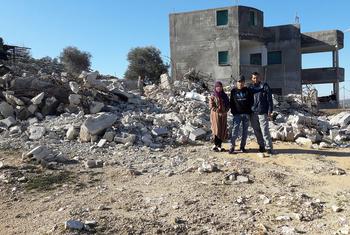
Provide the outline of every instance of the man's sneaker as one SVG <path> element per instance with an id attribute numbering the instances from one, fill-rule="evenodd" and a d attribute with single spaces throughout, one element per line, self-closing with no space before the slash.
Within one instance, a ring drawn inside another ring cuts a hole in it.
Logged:
<path id="1" fill-rule="evenodd" d="M 259 152 L 261 153 L 266 152 L 266 151 L 264 147 L 259 147 Z"/>
<path id="2" fill-rule="evenodd" d="M 231 147 L 229 150 L 229 154 L 235 154 L 234 147 Z"/>
<path id="3" fill-rule="evenodd" d="M 247 150 L 244 148 L 240 148 L 240 151 L 243 153 L 247 153 Z"/>
<path id="4" fill-rule="evenodd" d="M 224 152 L 225 150 L 226 149 L 222 147 L 218 147 L 218 151 L 220 152 Z"/>
<path id="5" fill-rule="evenodd" d="M 272 149 L 267 149 L 267 153 L 271 155 L 273 155 L 277 153 Z"/>
<path id="6" fill-rule="evenodd" d="M 219 150 L 217 146 L 215 145 L 210 149 L 213 151 L 218 152 Z"/>

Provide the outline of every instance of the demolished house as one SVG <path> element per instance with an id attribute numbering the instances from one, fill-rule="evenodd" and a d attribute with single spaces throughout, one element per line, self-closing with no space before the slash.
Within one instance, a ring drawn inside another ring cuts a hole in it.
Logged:
<path id="1" fill-rule="evenodd" d="M 339 82 L 344 82 L 344 69 L 339 67 L 339 50 L 344 47 L 344 33 L 338 30 L 332 30 L 302 33 L 300 24 L 291 24 L 269 27 L 264 26 L 264 13 L 256 8 L 241 6 L 235 6 L 182 13 L 170 14 L 170 30 L 172 69 L 173 78 L 179 79 L 192 68 L 213 78 L 221 80 L 229 84 L 241 74 L 247 77 L 253 72 L 259 72 L 271 86 L 274 94 L 282 95 L 293 94 L 302 94 L 302 85 L 315 84 L 333 84 L 334 101 L 332 106 L 328 101 L 328 108 L 337 107 L 339 103 Z M 317 53 L 320 52 L 333 52 L 333 60 L 332 67 L 302 69 L 302 55 L 308 53 Z"/>

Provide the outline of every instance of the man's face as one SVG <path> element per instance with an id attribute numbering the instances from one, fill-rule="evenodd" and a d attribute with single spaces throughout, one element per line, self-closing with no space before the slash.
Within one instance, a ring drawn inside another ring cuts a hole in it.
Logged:
<path id="1" fill-rule="evenodd" d="M 252 75 L 252 80 L 253 84 L 258 84 L 260 82 L 260 78 L 259 75 Z"/>
<path id="2" fill-rule="evenodd" d="M 245 85 L 245 82 L 243 81 L 237 81 L 237 87 L 238 89 L 242 89 Z"/>

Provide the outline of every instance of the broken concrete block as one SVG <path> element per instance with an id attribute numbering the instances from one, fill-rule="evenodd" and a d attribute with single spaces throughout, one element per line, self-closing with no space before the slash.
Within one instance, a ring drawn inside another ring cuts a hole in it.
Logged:
<path id="1" fill-rule="evenodd" d="M 145 136 L 144 134 L 141 138 L 142 142 L 148 146 L 152 144 L 153 144 L 153 140 L 151 135 L 147 134 Z"/>
<path id="2" fill-rule="evenodd" d="M 86 168 L 96 168 L 103 167 L 103 161 L 101 160 L 87 160 L 84 164 Z"/>
<path id="3" fill-rule="evenodd" d="M 43 92 L 39 94 L 38 95 L 31 99 L 32 104 L 37 105 L 41 104 L 43 99 L 45 95 L 45 93 Z"/>
<path id="4" fill-rule="evenodd" d="M 97 146 L 100 148 L 103 148 L 107 141 L 106 139 L 102 139 L 98 142 Z"/>
<path id="5" fill-rule="evenodd" d="M 116 134 L 116 132 L 112 130 L 107 130 L 104 135 L 103 138 L 104 140 L 105 138 L 108 142 L 112 142 L 113 141 Z"/>
<path id="6" fill-rule="evenodd" d="M 206 135 L 207 132 L 200 128 L 199 128 L 197 129 L 196 129 L 190 133 L 189 138 L 190 140 L 194 141 Z"/>
<path id="7" fill-rule="evenodd" d="M 71 90 L 72 91 L 76 94 L 78 94 L 80 90 L 79 84 L 73 81 L 70 81 L 69 84 L 69 86 Z"/>
<path id="8" fill-rule="evenodd" d="M 114 124 L 118 117 L 114 114 L 110 113 L 102 113 L 95 117 L 89 117 L 82 125 L 80 131 L 80 137 L 83 142 L 90 141 L 91 137 L 91 135 L 97 135 L 104 131 L 106 129 L 110 127 Z"/>
<path id="9" fill-rule="evenodd" d="M 0 114 L 5 118 L 10 117 L 10 116 L 14 117 L 14 110 L 12 106 L 6 102 L 4 102 L 4 101 L 0 103 Z"/>
<path id="10" fill-rule="evenodd" d="M 27 110 L 32 114 L 34 114 L 37 110 L 38 109 L 37 105 L 33 104 L 29 105 L 31 106 L 28 106 Z"/>
<path id="11" fill-rule="evenodd" d="M 100 102 L 97 102 L 93 101 L 90 105 L 90 113 L 93 114 L 99 113 L 104 107 L 105 106 L 104 103 Z"/>
<path id="12" fill-rule="evenodd" d="M 29 118 L 32 114 L 26 107 L 22 106 L 16 106 L 15 112 L 16 114 L 17 119 L 21 120 L 25 120 Z"/>
<path id="13" fill-rule="evenodd" d="M 152 134 L 156 136 L 167 136 L 168 134 L 168 130 L 165 128 L 155 128 L 152 130 Z"/>
<path id="14" fill-rule="evenodd" d="M 335 138 L 339 133 L 339 129 L 331 129 L 329 132 L 329 136 L 331 140 L 335 140 Z"/>
<path id="15" fill-rule="evenodd" d="M 68 129 L 66 133 L 66 136 L 68 140 L 73 140 L 77 138 L 79 134 L 79 127 L 74 127 L 76 126 L 71 125 Z"/>
<path id="16" fill-rule="evenodd" d="M 185 97 L 189 99 L 192 99 L 200 101 L 206 102 L 206 96 L 204 96 L 198 93 L 192 91 L 190 92 L 186 92 L 186 93 Z"/>
<path id="17" fill-rule="evenodd" d="M 44 135 L 46 131 L 46 128 L 42 126 L 30 126 L 28 130 L 29 132 L 29 139 L 32 140 L 36 140 L 41 139 Z"/>
<path id="18" fill-rule="evenodd" d="M 84 223 L 83 223 L 79 221 L 73 220 L 69 220 L 65 222 L 65 229 L 76 230 L 83 230 L 84 226 Z"/>
<path id="19" fill-rule="evenodd" d="M 295 141 L 297 144 L 306 146 L 311 147 L 312 143 L 313 142 L 309 139 L 304 137 L 300 137 L 295 140 Z"/>
<path id="20" fill-rule="evenodd" d="M 329 122 L 332 125 L 340 126 L 341 127 L 345 127 L 350 124 L 350 112 L 348 111 L 344 111 L 346 112 L 342 112 L 332 117 Z"/>
<path id="21" fill-rule="evenodd" d="M 23 101 L 22 100 L 18 98 L 13 95 L 10 94 L 6 92 L 3 93 L 5 97 L 7 102 L 12 105 L 15 106 L 23 106 L 25 105 Z"/>
<path id="22" fill-rule="evenodd" d="M 136 135 L 132 134 L 128 135 L 128 136 L 124 138 L 116 136 L 114 137 L 114 141 L 117 143 L 127 144 L 128 143 L 132 143 L 132 144 L 134 143 L 136 139 Z"/>
<path id="23" fill-rule="evenodd" d="M 10 127 L 16 124 L 17 123 L 16 119 L 11 116 L 5 119 L 0 120 L 0 126 L 2 126 L 8 129 Z"/>
<path id="24" fill-rule="evenodd" d="M 166 72 L 164 75 L 163 73 L 160 77 L 160 87 L 163 89 L 168 89 L 168 90 L 172 89 L 171 83 L 171 79 L 169 75 Z"/>
<path id="25" fill-rule="evenodd" d="M 59 104 L 58 100 L 54 97 L 49 97 L 51 98 L 47 98 L 45 101 L 44 107 L 42 108 L 41 112 L 44 116 L 49 115 L 55 114 L 57 110 L 56 110 Z"/>
<path id="26" fill-rule="evenodd" d="M 79 105 L 81 101 L 81 97 L 82 99 L 81 95 L 75 94 L 70 94 L 68 98 L 69 99 L 69 103 L 72 105 Z"/>

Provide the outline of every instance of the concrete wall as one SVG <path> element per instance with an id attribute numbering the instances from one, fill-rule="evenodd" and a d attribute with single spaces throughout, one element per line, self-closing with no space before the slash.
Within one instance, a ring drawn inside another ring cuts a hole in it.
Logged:
<path id="1" fill-rule="evenodd" d="M 322 52 L 335 50 L 335 46 L 338 45 L 338 49 L 342 49 L 344 46 L 344 33 L 338 30 L 326 30 L 328 31 L 324 31 L 312 32 L 302 33 L 301 38 L 301 43 L 302 53 L 309 53 Z"/>
<path id="2" fill-rule="evenodd" d="M 172 73 L 177 79 L 181 79 L 183 74 L 192 68 L 205 73 L 211 74 L 214 80 L 223 80 L 230 83 L 231 75 L 238 76 L 239 70 L 239 51 L 238 28 L 238 9 L 235 7 L 222 8 L 178 14 L 170 14 L 170 24 L 171 54 L 173 66 Z M 226 9 L 229 11 L 229 22 L 227 26 L 216 26 L 216 11 Z M 229 66 L 218 66 L 218 51 L 229 51 Z"/>
<path id="3" fill-rule="evenodd" d="M 240 43 L 240 64 L 243 65 L 250 65 L 250 54 L 262 53 L 262 66 L 268 65 L 267 64 L 267 49 L 264 43 L 255 41 L 241 40 Z"/>
<path id="4" fill-rule="evenodd" d="M 299 25 L 282 25 L 284 26 L 267 27 L 264 32 L 266 40 L 267 51 L 281 51 L 282 55 L 282 64 L 274 65 L 268 65 L 265 67 L 264 76 L 266 80 L 272 88 L 282 88 L 282 93 L 283 95 L 291 93 L 301 93 L 302 88 L 301 85 L 301 47 L 300 30 Z"/>
<path id="5" fill-rule="evenodd" d="M 263 32 L 264 34 L 264 19 L 263 12 L 257 9 L 249 7 L 241 6 L 238 7 L 239 15 L 239 35 L 241 40 L 249 40 L 264 41 Z M 250 12 L 254 12 L 256 15 L 256 21 L 257 25 L 253 27 L 250 23 Z"/>

